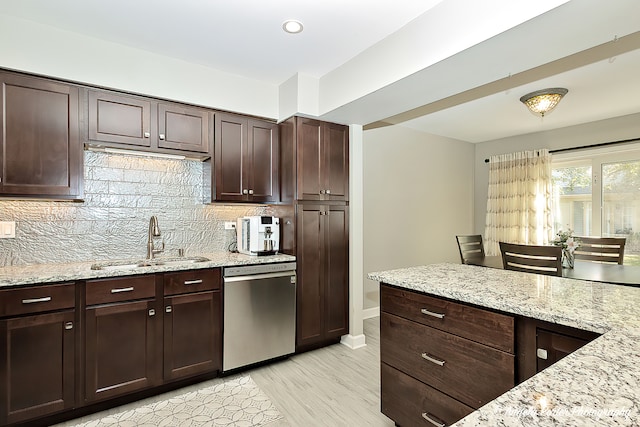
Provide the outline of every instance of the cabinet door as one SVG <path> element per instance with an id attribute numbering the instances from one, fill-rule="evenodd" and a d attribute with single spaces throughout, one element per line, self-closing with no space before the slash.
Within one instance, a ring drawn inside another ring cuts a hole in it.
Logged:
<path id="1" fill-rule="evenodd" d="M 85 400 L 90 402 L 117 396 L 159 384 L 161 375 L 161 333 L 152 301 L 136 301 L 89 307 L 85 311 L 86 325 L 85 345 L 86 351 L 86 371 Z"/>
<path id="2" fill-rule="evenodd" d="M 141 147 L 151 147 L 151 141 L 156 138 L 155 131 L 151 126 L 151 102 L 143 99 L 113 93 L 109 93 L 90 90 L 89 95 L 89 140 L 109 142 Z"/>
<path id="3" fill-rule="evenodd" d="M 216 114 L 215 123 L 215 181 L 212 187 L 212 191 L 215 195 L 212 199 L 220 201 L 245 201 L 244 189 L 248 195 L 248 186 L 245 169 L 249 166 L 245 163 L 245 154 L 247 150 L 247 129 L 248 123 L 247 119 L 237 116 L 226 114 Z"/>
<path id="4" fill-rule="evenodd" d="M 168 297 L 164 299 L 164 380 L 172 380 L 203 373 L 212 372 L 221 369 L 221 299 L 220 292 L 202 292 Z"/>
<path id="5" fill-rule="evenodd" d="M 348 206 L 327 206 L 323 216 L 325 241 L 324 248 L 326 264 L 325 269 L 326 278 L 324 300 L 325 306 L 324 313 L 325 317 L 324 332 L 326 338 L 338 338 L 348 333 L 349 327 L 348 315 L 349 309 L 349 279 Z"/>
<path id="6" fill-rule="evenodd" d="M 297 308 L 296 315 L 297 321 L 296 332 L 297 336 L 296 345 L 299 347 L 320 342 L 323 337 L 324 303 L 323 305 L 324 292 L 325 264 L 323 223 L 324 219 L 324 205 L 298 205 L 296 218 L 297 240 Z"/>
<path id="7" fill-rule="evenodd" d="M 539 372 L 590 342 L 589 340 L 554 332 L 538 328 L 537 331 L 536 349 L 537 361 L 537 372 Z"/>
<path id="8" fill-rule="evenodd" d="M 249 190 L 249 201 L 256 202 L 275 202 L 279 200 L 278 166 L 279 162 L 278 125 L 273 123 L 254 120 L 250 120 L 249 123 L 247 161 L 249 166 L 246 170 L 248 174 Z"/>
<path id="9" fill-rule="evenodd" d="M 40 79 L 0 72 L 1 95 L 0 110 L 0 157 L 2 168 L 0 179 L 0 193 L 7 195 L 48 196 L 63 198 L 76 198 L 81 196 L 83 150 L 79 138 L 79 92 L 76 87 Z"/>
<path id="10" fill-rule="evenodd" d="M 324 200 L 335 200 L 348 201 L 349 179 L 349 149 L 348 128 L 347 126 L 330 123 L 324 123 L 324 159 L 323 170 L 324 174 L 323 179 L 324 185 L 320 192 L 324 189 Z"/>
<path id="11" fill-rule="evenodd" d="M 211 117 L 211 112 L 203 109 L 192 107 L 170 104 L 158 104 L 158 148 L 164 148 L 203 153 L 209 153 L 211 146 L 211 138 L 210 131 L 212 123 L 210 123 Z"/>
<path id="12" fill-rule="evenodd" d="M 322 200 L 320 191 L 324 189 L 326 185 L 322 178 L 321 171 L 323 160 L 323 155 L 322 122 L 310 119 L 298 118 L 297 123 L 297 199 L 302 200 Z"/>
<path id="13" fill-rule="evenodd" d="M 75 350 L 74 321 L 74 310 L 28 316 L 0 321 L 0 380 L 0 425 L 15 423 L 69 409 L 74 406 Z"/>

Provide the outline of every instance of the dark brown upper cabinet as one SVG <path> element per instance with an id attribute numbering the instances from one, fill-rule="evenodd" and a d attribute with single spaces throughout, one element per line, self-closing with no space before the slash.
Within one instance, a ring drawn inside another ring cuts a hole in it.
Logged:
<path id="1" fill-rule="evenodd" d="M 89 90 L 89 140 L 114 143 L 139 147 L 151 147 L 151 102 L 147 100 L 123 95 Z"/>
<path id="2" fill-rule="evenodd" d="M 282 201 L 290 202 L 294 200 L 323 201 L 348 201 L 349 171 L 349 149 L 348 130 L 347 126 L 312 119 L 297 117 L 293 117 L 280 124 L 282 150 L 281 161 L 282 165 L 281 184 Z"/>
<path id="3" fill-rule="evenodd" d="M 0 109 L 0 162 L 2 166 L 0 181 L 0 196 L 17 198 L 81 199 L 83 191 L 83 152 L 79 137 L 79 91 L 77 87 L 44 79 L 0 71 L 1 96 Z"/>
<path id="4" fill-rule="evenodd" d="M 211 176 L 211 201 L 232 202 L 276 203 L 279 199 L 278 167 L 279 151 L 278 125 L 274 123 L 231 114 L 216 114 L 215 123 L 215 131 L 214 170 Z"/>
<path id="5" fill-rule="evenodd" d="M 88 90 L 89 130 L 88 139 L 109 147 L 133 149 L 152 152 L 169 153 L 177 152 L 188 155 L 193 152 L 198 156 L 206 157 L 211 156 L 213 136 L 213 120 L 214 114 L 211 110 L 179 104 L 160 102 L 154 99 L 103 91 Z"/>

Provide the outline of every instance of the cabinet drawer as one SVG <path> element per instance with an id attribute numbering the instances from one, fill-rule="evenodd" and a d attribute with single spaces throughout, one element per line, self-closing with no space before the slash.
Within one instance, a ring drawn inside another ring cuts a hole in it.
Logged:
<path id="1" fill-rule="evenodd" d="M 382 284 L 381 289 L 381 310 L 408 319 L 485 344 L 510 353 L 514 353 L 514 328 L 515 322 L 513 317 L 484 310 L 465 305 L 405 290 L 397 289 Z"/>
<path id="2" fill-rule="evenodd" d="M 513 387 L 515 379 L 515 359 L 514 355 L 429 327 L 383 312 L 380 319 L 381 341 L 381 361 L 386 363 L 412 375 L 416 378 L 474 408 L 478 408 Z"/>
<path id="3" fill-rule="evenodd" d="M 44 285 L 40 286 L 19 288 L 0 291 L 0 317 L 36 313 L 55 310 L 75 308 L 75 283 L 66 283 L 68 284 Z"/>
<path id="4" fill-rule="evenodd" d="M 124 301 L 149 298 L 155 297 L 155 275 L 151 275 L 104 279 L 87 281 L 86 288 L 86 306 Z"/>
<path id="5" fill-rule="evenodd" d="M 433 427 L 434 423 L 428 421 L 427 417 L 435 422 L 450 425 L 472 412 L 474 409 L 417 380 L 383 363 L 381 363 L 381 411 L 399 426 L 429 426 Z"/>
<path id="6" fill-rule="evenodd" d="M 220 289 L 220 284 L 221 272 L 219 268 L 214 269 L 184 271 L 173 273 L 166 273 L 164 276 L 164 295 L 172 295 L 186 293 Z"/>

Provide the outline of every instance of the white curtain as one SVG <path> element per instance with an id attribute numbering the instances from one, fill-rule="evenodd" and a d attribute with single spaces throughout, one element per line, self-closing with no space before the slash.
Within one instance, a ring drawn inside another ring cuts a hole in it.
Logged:
<path id="1" fill-rule="evenodd" d="M 488 198 L 484 240 L 486 255 L 500 255 L 499 242 L 539 245 L 549 244 L 553 237 L 553 194 L 551 168 L 551 154 L 546 149 L 490 156 Z"/>

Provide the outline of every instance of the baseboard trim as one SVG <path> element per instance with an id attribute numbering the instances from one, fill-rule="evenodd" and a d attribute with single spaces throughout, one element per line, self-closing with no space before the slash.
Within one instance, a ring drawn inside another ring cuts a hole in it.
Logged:
<path id="1" fill-rule="evenodd" d="M 381 316 L 380 315 L 380 307 L 374 307 L 372 308 L 363 310 L 362 312 L 363 316 L 363 320 Z"/>
<path id="2" fill-rule="evenodd" d="M 361 348 L 366 346 L 366 338 L 364 334 L 359 335 L 355 336 L 349 334 L 341 337 L 341 344 L 346 346 L 353 350 Z"/>

